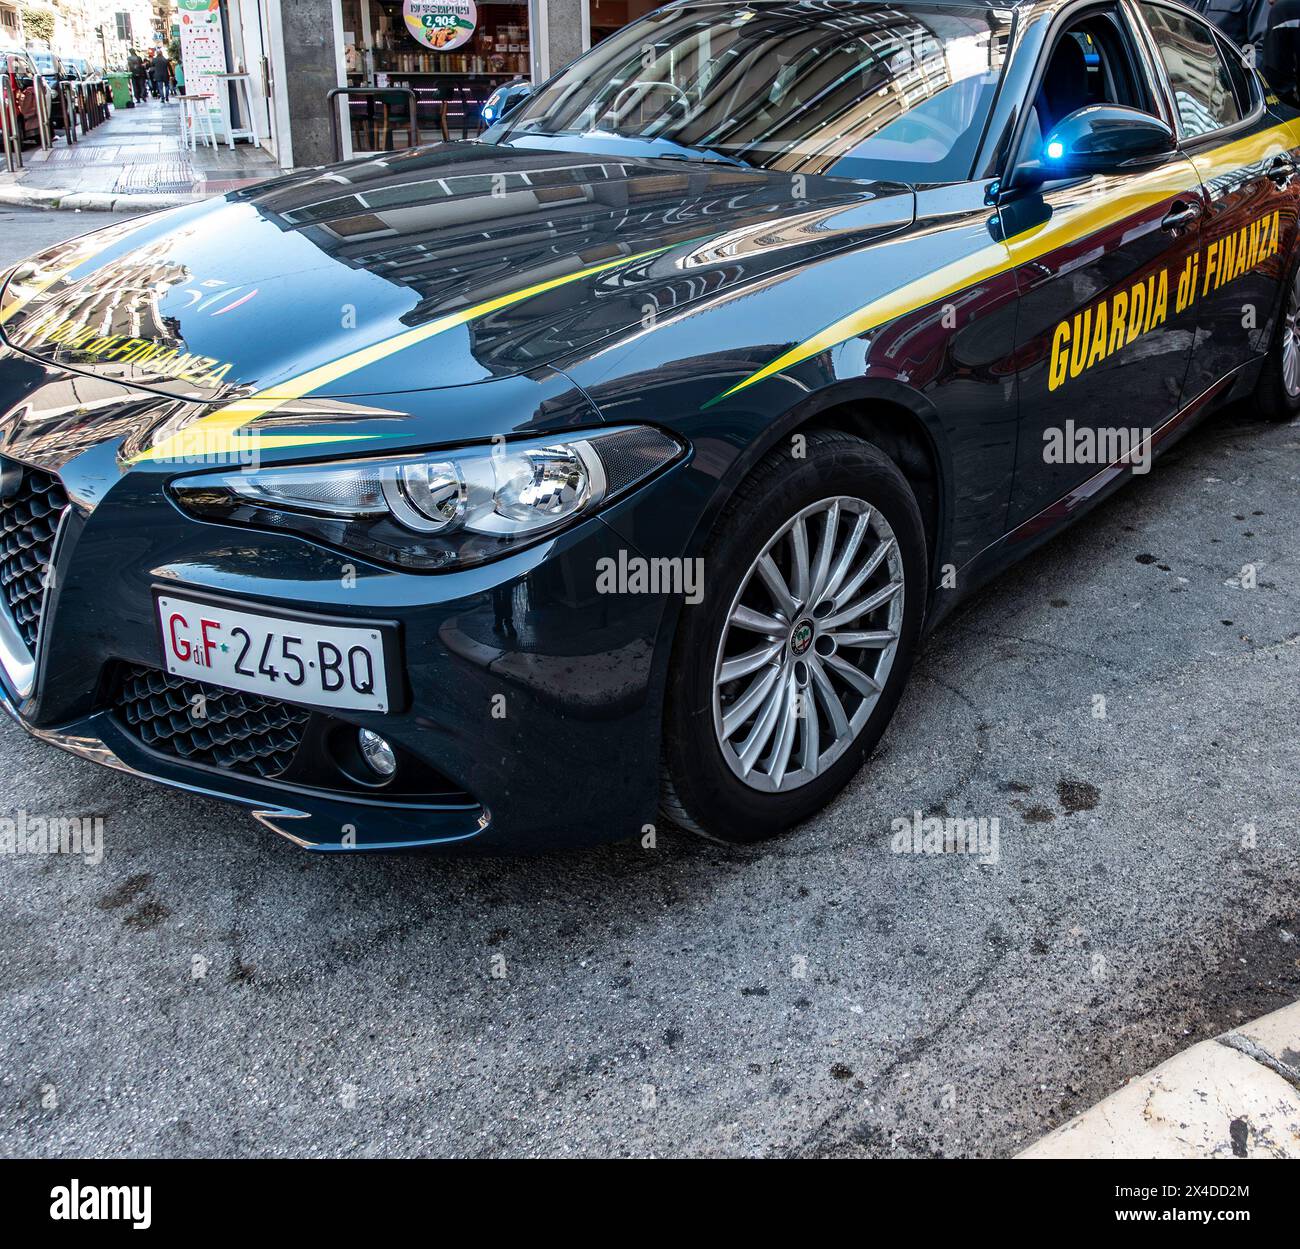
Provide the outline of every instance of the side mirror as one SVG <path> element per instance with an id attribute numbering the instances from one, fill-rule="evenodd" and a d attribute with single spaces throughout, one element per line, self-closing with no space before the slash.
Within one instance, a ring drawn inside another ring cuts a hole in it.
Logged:
<path id="1" fill-rule="evenodd" d="M 490 94 L 481 109 L 481 119 L 485 126 L 490 126 L 499 122 L 532 94 L 534 90 L 533 84 L 527 80 L 520 79 L 505 84 Z"/>
<path id="2" fill-rule="evenodd" d="M 1060 120 L 1044 140 L 1039 158 L 1022 163 L 1014 171 L 1011 184 L 1016 187 L 1038 185 L 1051 180 L 1124 172 L 1163 158 L 1177 148 L 1173 131 L 1164 122 L 1149 114 L 1125 106 L 1105 104 L 1085 106 Z"/>

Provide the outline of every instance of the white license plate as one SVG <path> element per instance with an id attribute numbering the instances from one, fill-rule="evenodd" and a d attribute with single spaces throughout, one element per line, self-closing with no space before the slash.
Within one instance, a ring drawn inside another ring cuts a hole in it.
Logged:
<path id="1" fill-rule="evenodd" d="M 384 639 L 379 628 L 284 618 L 160 594 L 156 599 L 166 666 L 169 673 L 281 701 L 355 710 L 388 711 L 389 704 Z"/>

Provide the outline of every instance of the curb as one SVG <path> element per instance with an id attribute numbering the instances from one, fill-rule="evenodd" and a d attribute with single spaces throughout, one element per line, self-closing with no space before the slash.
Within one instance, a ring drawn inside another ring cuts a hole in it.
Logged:
<path id="1" fill-rule="evenodd" d="M 1186 1050 L 1123 1087 L 1016 1155 L 1020 1158 L 1099 1159 L 1300 1158 L 1300 1006 L 1299 1002 Z"/>
<path id="2" fill-rule="evenodd" d="M 12 206 L 54 210 L 145 212 L 193 203 L 212 197 L 204 194 L 184 193 L 140 193 L 120 194 L 81 192 L 54 188 L 36 188 L 15 184 L 0 187 L 0 206 Z"/>

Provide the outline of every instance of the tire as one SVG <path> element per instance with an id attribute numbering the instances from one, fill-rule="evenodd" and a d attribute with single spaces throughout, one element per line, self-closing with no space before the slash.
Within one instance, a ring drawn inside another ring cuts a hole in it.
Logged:
<path id="1" fill-rule="evenodd" d="M 1287 421 L 1300 414 L 1300 254 L 1290 267 L 1280 302 L 1273 344 L 1265 360 L 1255 391 L 1258 407 L 1268 420 Z"/>
<path id="2" fill-rule="evenodd" d="M 809 431 L 803 459 L 783 448 L 768 455 L 741 485 L 723 512 L 703 553 L 704 591 L 700 604 L 684 606 L 668 672 L 660 808 L 673 823 L 717 841 L 744 845 L 774 836 L 817 813 L 851 780 L 882 735 L 897 705 L 919 640 L 926 607 L 928 558 L 923 521 L 914 494 L 897 466 L 875 446 L 840 431 Z M 798 528 L 803 527 L 807 554 L 803 596 L 791 592 L 780 615 L 765 552 L 788 588 L 797 585 Z M 842 716 L 833 720 L 826 685 L 838 700 Z M 882 595 L 881 603 L 860 617 L 853 612 Z M 759 725 L 766 715 L 771 734 L 764 739 Z M 861 574 L 874 558 L 876 567 L 863 580 Z M 823 555 L 827 534 L 837 539 Z"/>

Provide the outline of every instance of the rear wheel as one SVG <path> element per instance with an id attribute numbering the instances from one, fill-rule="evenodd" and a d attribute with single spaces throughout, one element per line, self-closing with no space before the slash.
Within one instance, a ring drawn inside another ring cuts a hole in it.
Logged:
<path id="1" fill-rule="evenodd" d="M 882 734 L 897 703 L 919 638 L 926 597 L 926 542 L 915 496 L 897 467 L 875 447 L 845 433 L 817 431 L 808 434 L 805 458 L 774 452 L 745 481 L 723 515 L 704 555 L 705 594 L 699 605 L 684 607 L 669 677 L 665 727 L 663 808 L 673 821 L 718 840 L 742 843 L 773 836 L 817 812 L 851 779 Z"/>
<path id="2" fill-rule="evenodd" d="M 1288 420 L 1300 412 L 1300 257 L 1296 258 L 1290 270 L 1282 298 L 1273 346 L 1265 361 L 1256 389 L 1259 407 L 1265 416 L 1274 420 Z"/>

